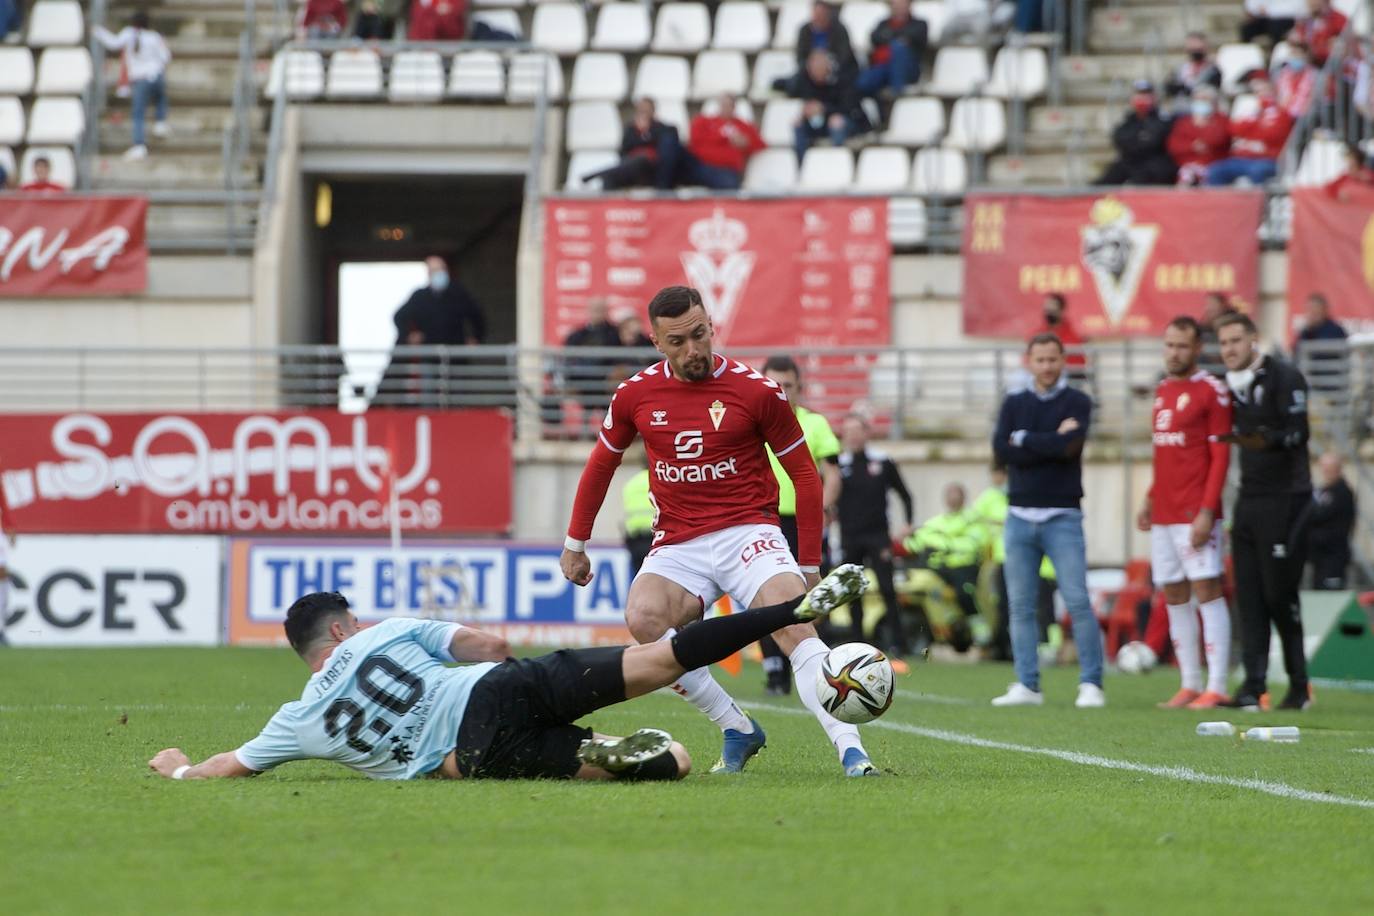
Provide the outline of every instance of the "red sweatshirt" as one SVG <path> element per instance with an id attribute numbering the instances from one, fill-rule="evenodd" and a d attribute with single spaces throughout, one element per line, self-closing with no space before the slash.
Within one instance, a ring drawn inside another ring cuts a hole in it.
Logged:
<path id="1" fill-rule="evenodd" d="M 348 10 L 343 0 L 308 0 L 303 13 L 301 24 L 303 28 L 335 22 L 340 30 L 346 27 L 348 20 Z"/>
<path id="2" fill-rule="evenodd" d="M 1271 102 L 1263 107 L 1255 117 L 1231 122 L 1232 145 L 1230 153 L 1231 157 L 1249 159 L 1277 159 L 1293 126 L 1293 117 Z"/>
<path id="3" fill-rule="evenodd" d="M 764 149 L 766 145 L 755 127 L 737 117 L 727 118 L 698 115 L 691 123 L 689 149 L 703 164 L 726 168 L 742 173 L 749 156 L 758 151 Z M 736 147 L 729 138 L 732 133 L 742 134 L 749 141 L 744 148 Z"/>
<path id="4" fill-rule="evenodd" d="M 1178 166 L 1195 165 L 1205 165 L 1226 158 L 1230 147 L 1231 131 L 1230 122 L 1225 115 L 1215 114 L 1204 123 L 1199 123 L 1190 115 L 1175 120 L 1167 141 L 1167 151 Z"/>

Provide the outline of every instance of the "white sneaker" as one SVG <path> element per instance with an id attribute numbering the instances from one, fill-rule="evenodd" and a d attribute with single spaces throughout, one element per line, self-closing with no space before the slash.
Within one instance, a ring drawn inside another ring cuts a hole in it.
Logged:
<path id="1" fill-rule="evenodd" d="M 996 706 L 1042 706 L 1044 699 L 1041 692 L 1031 690 L 1019 682 L 1010 685 L 1006 693 L 992 700 L 991 705 Z"/>
<path id="2" fill-rule="evenodd" d="M 130 147 L 122 157 L 127 161 L 136 161 L 146 159 L 148 154 L 147 146 L 140 144 Z"/>
<path id="3" fill-rule="evenodd" d="M 1075 704 L 1076 708 L 1100 708 L 1106 705 L 1105 693 L 1101 687 L 1090 683 L 1080 683 Z"/>
<path id="4" fill-rule="evenodd" d="M 153 135 L 159 138 L 165 138 L 171 135 L 171 130 L 170 125 L 164 121 L 162 122 L 157 122 L 153 125 L 152 130 Z"/>

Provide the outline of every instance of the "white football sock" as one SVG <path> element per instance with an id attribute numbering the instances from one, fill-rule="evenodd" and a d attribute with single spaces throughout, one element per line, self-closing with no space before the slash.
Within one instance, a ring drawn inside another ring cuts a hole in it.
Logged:
<path id="1" fill-rule="evenodd" d="M 1203 687 L 1200 647 L 1200 628 L 1194 604 L 1190 601 L 1183 605 L 1166 605 L 1169 623 L 1169 631 L 1180 673 L 1183 689 L 1201 691 Z"/>
<path id="2" fill-rule="evenodd" d="M 822 662 L 829 650 L 819 638 L 812 637 L 802 641 L 790 654 L 798 697 L 817 719 L 836 749 L 842 762 L 846 751 L 851 748 L 863 749 L 857 726 L 839 721 L 824 710 L 816 693 L 817 676 Z"/>
<path id="3" fill-rule="evenodd" d="M 752 733 L 754 729 L 752 722 L 729 695 L 715 680 L 708 668 L 699 668 L 682 675 L 670 688 L 694 705 L 723 730 L 734 729 L 743 733 Z M 670 628 L 658 641 L 670 640 L 677 630 Z"/>
<path id="4" fill-rule="evenodd" d="M 8 604 L 10 584 L 10 580 L 8 576 L 0 578 L 0 633 L 4 632 L 6 623 L 8 616 Z M 4 537 L 1 533 L 0 537 Z"/>
<path id="5" fill-rule="evenodd" d="M 1229 654 L 1231 643 L 1231 624 L 1228 606 L 1223 596 L 1201 605 L 1202 626 L 1207 668 L 1207 690 L 1225 695 L 1227 691 L 1229 668 Z"/>

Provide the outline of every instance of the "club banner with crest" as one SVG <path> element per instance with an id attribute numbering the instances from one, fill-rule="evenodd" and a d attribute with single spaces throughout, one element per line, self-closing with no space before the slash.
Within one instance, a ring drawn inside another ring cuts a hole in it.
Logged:
<path id="1" fill-rule="evenodd" d="M 1293 229 L 1289 244 L 1288 301 L 1293 334 L 1299 333 L 1306 300 L 1310 294 L 1319 293 L 1326 295 L 1332 316 L 1351 332 L 1374 332 L 1374 190 L 1348 181 L 1335 196 L 1320 188 L 1294 189 L 1293 194 Z"/>
<path id="2" fill-rule="evenodd" d="M 550 199 L 545 206 L 545 341 L 556 346 L 585 322 L 588 302 L 605 298 L 612 319 L 632 313 L 644 318 L 646 305 L 660 288 L 684 283 L 700 290 L 715 325 L 717 343 L 734 347 L 882 345 L 890 343 L 889 248 L 885 199 L 847 198 L 764 200 L 610 200 Z"/>
<path id="3" fill-rule="evenodd" d="M 1178 314 L 1198 315 L 1207 292 L 1220 291 L 1242 304 L 1257 302 L 1259 246 L 1257 236 L 1264 198 L 1259 191 L 1158 190 L 1055 197 L 1006 194 L 972 194 L 966 198 L 963 241 L 964 293 L 964 331 L 972 336 L 1027 337 L 1043 326 L 1041 300 L 1052 291 L 1066 296 L 1069 316 L 1080 333 L 1091 338 L 1158 334 Z"/>

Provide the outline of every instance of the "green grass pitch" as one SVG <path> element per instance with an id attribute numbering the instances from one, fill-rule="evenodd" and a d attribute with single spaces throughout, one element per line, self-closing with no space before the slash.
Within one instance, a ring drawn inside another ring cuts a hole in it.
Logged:
<path id="1" fill-rule="evenodd" d="M 690 748 L 698 769 L 678 785 L 371 781 L 329 764 L 293 764 L 254 780 L 174 783 L 151 775 L 145 760 L 163 746 L 181 746 L 198 760 L 252 737 L 278 704 L 299 694 L 306 671 L 288 650 L 6 650 L 0 654 L 0 908 L 5 914 L 494 913 L 786 914 L 837 913 L 1374 913 L 1374 805 L 1374 723 L 1374 697 L 1326 689 L 1308 714 L 1230 715 L 1234 721 L 1301 724 L 1302 743 L 1284 746 L 1194 736 L 1195 722 L 1224 716 L 1155 710 L 1177 685 L 1172 671 L 1108 680 L 1109 709 L 1072 709 L 1075 670 L 1046 672 L 1046 708 L 995 710 L 986 704 L 1011 679 L 1008 666 L 917 665 L 882 724 L 865 728 L 867 746 L 887 776 L 846 781 L 819 729 L 794 700 L 764 699 L 757 667 L 723 681 L 766 725 L 770 745 L 739 778 L 709 777 L 719 740 L 715 727 L 673 695 L 654 695 L 593 716 L 597 728 L 618 734 L 644 724 L 666 727 Z M 1077 753 L 1049 757 L 1030 748 Z"/>

